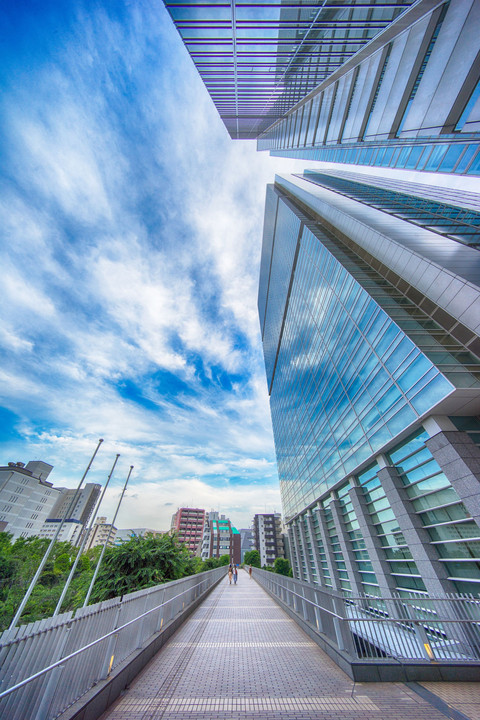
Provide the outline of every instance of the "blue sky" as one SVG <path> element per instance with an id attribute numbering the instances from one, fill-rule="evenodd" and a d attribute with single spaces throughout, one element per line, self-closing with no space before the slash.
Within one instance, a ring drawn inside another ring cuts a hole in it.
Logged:
<path id="1" fill-rule="evenodd" d="M 136 467 L 117 525 L 166 528 L 177 505 L 197 505 L 227 513 L 238 526 L 248 526 L 254 512 L 281 510 L 256 309 L 257 284 L 265 188 L 277 171 L 300 170 L 300 165 L 255 152 L 255 142 L 231 142 L 160 0 L 5 1 L 0 8 L 1 151 L 0 192 L 2 290 L 0 300 L 0 386 L 1 462 L 41 459 L 55 466 L 50 479 L 57 485 L 76 485 L 100 436 L 106 438 L 88 480 L 103 483 L 117 451 L 122 455 L 102 513 L 111 516 L 130 463 Z"/>

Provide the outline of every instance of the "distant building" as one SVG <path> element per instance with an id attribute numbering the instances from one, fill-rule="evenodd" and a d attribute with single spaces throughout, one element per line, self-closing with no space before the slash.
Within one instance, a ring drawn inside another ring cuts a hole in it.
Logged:
<path id="1" fill-rule="evenodd" d="M 103 546 L 108 538 L 108 546 L 111 546 L 115 544 L 115 537 L 117 533 L 117 528 L 111 524 L 107 523 L 107 517 L 98 517 L 90 531 L 85 546 L 85 551 L 97 546 Z"/>
<path id="2" fill-rule="evenodd" d="M 47 479 L 53 467 L 45 462 L 37 461 L 29 461 L 26 466 L 23 462 L 11 462 L 6 466 L 0 467 L 0 528 L 12 534 L 13 539 L 34 535 L 38 535 L 46 519 L 51 513 L 61 494 L 62 490 L 54 487 Z"/>
<path id="3" fill-rule="evenodd" d="M 83 525 L 79 520 L 73 519 L 69 519 L 64 521 L 56 541 L 63 542 L 70 542 L 73 546 L 80 544 L 82 535 Z M 62 520 L 61 518 L 47 518 L 38 533 L 36 533 L 39 537 L 46 538 L 50 540 L 54 537 L 57 530 Z"/>
<path id="4" fill-rule="evenodd" d="M 253 549 L 253 531 L 250 529 L 240 529 L 239 531 L 241 538 L 241 561 L 243 564 L 245 553 Z"/>
<path id="5" fill-rule="evenodd" d="M 261 565 L 273 565 L 277 557 L 285 558 L 285 551 L 282 530 L 282 522 L 280 513 L 272 513 L 268 514 L 255 514 L 253 522 L 253 542 L 254 548 L 260 553 Z"/>
<path id="6" fill-rule="evenodd" d="M 181 507 L 172 515 L 171 531 L 176 533 L 180 541 L 186 544 L 192 555 L 195 555 L 200 547 L 202 542 L 205 519 L 206 514 L 204 509 L 194 508 L 189 508 Z"/>
<path id="7" fill-rule="evenodd" d="M 87 527 L 101 490 L 101 485 L 88 482 L 76 495 L 77 491 L 73 489 L 60 488 L 61 493 L 56 503 L 37 534 L 41 537 L 53 538 L 59 523 L 64 520 L 62 528 L 58 537 L 58 541 L 68 541 L 75 545 L 80 542 L 82 530 Z"/>
<path id="8" fill-rule="evenodd" d="M 148 535 L 151 535 L 155 537 L 165 534 L 166 531 L 160 530 L 156 530 L 151 528 L 143 527 L 138 527 L 136 528 L 131 528 L 117 529 L 115 537 L 115 544 L 117 545 L 123 542 L 127 542 L 134 537 L 144 537 Z"/>
<path id="9" fill-rule="evenodd" d="M 202 560 L 212 557 L 218 558 L 224 555 L 229 555 L 230 561 L 236 564 L 240 564 L 241 560 L 241 538 L 240 534 L 236 528 L 232 526 L 229 519 L 215 511 L 207 512 L 204 528 L 201 550 L 201 554 Z"/>

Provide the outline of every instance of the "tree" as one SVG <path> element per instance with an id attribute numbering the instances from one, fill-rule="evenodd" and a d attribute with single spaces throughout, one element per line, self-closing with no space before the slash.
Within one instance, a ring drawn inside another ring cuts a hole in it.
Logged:
<path id="1" fill-rule="evenodd" d="M 185 544 L 178 542 L 175 536 L 165 534 L 160 536 L 133 537 L 129 541 L 107 549 L 91 597 L 92 603 L 127 594 L 134 591 L 159 584 L 169 580 L 175 580 L 196 571 Z"/>
<path id="2" fill-rule="evenodd" d="M 244 562 L 246 565 L 250 565 L 254 567 L 261 568 L 261 562 L 260 553 L 256 550 L 252 550 L 250 551 L 246 551 L 244 557 Z"/>
<path id="3" fill-rule="evenodd" d="M 230 561 L 229 555 L 226 554 L 219 557 L 219 558 L 215 557 L 211 557 L 206 559 L 202 564 L 197 572 L 201 572 L 209 570 L 228 565 Z"/>
<path id="4" fill-rule="evenodd" d="M 21 537 L 13 542 L 10 533 L 0 533 L 0 630 L 8 627 L 50 543 L 48 539 L 32 536 L 25 538 Z M 57 542 L 24 610 L 21 619 L 22 623 L 32 622 L 52 614 L 59 598 L 76 550 L 67 542 Z M 72 609 L 82 603 L 74 601 L 75 583 L 72 583 L 63 609 Z"/>
<path id="5" fill-rule="evenodd" d="M 291 568 L 289 560 L 285 558 L 276 558 L 274 564 L 273 568 L 275 573 L 280 574 L 286 576 L 291 576 Z"/>

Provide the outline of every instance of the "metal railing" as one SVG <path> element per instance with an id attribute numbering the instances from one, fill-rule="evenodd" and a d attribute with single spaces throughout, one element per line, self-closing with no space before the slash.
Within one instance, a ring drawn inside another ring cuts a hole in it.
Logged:
<path id="1" fill-rule="evenodd" d="M 467 663 L 478 664 L 480 660 L 480 598 L 459 594 L 434 597 L 419 593 L 403 594 L 393 594 L 387 597 L 361 596 L 350 596 L 266 571 L 254 569 L 254 578 L 269 592 L 280 600 L 305 622 L 353 660 L 393 662 L 424 661 L 442 663 Z"/>
<path id="2" fill-rule="evenodd" d="M 70 612 L 6 631 L 0 637 L 0 717 L 10 720 L 53 720 L 100 681 L 107 678 L 111 672 L 192 604 L 225 575 L 225 567 L 216 569 L 146 589 L 79 609 L 74 614 Z"/>

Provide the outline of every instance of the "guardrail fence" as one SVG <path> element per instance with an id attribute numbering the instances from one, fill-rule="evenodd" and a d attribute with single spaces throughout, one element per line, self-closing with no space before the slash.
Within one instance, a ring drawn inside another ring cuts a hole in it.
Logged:
<path id="1" fill-rule="evenodd" d="M 390 662 L 395 660 L 403 664 L 413 661 L 423 661 L 441 663 L 479 664 L 480 660 L 480 599 L 462 594 L 433 597 L 418 593 L 392 595 L 388 597 L 358 596 L 349 596 L 263 570 L 254 569 L 254 577 L 262 586 L 326 639 L 354 661 Z"/>
<path id="2" fill-rule="evenodd" d="M 7 630 L 0 637 L 0 717 L 6 720 L 53 720 L 101 680 L 107 678 L 112 671 L 206 592 L 226 573 L 225 566 L 213 570 L 142 590 L 80 609 L 16 628 L 11 632 Z"/>

